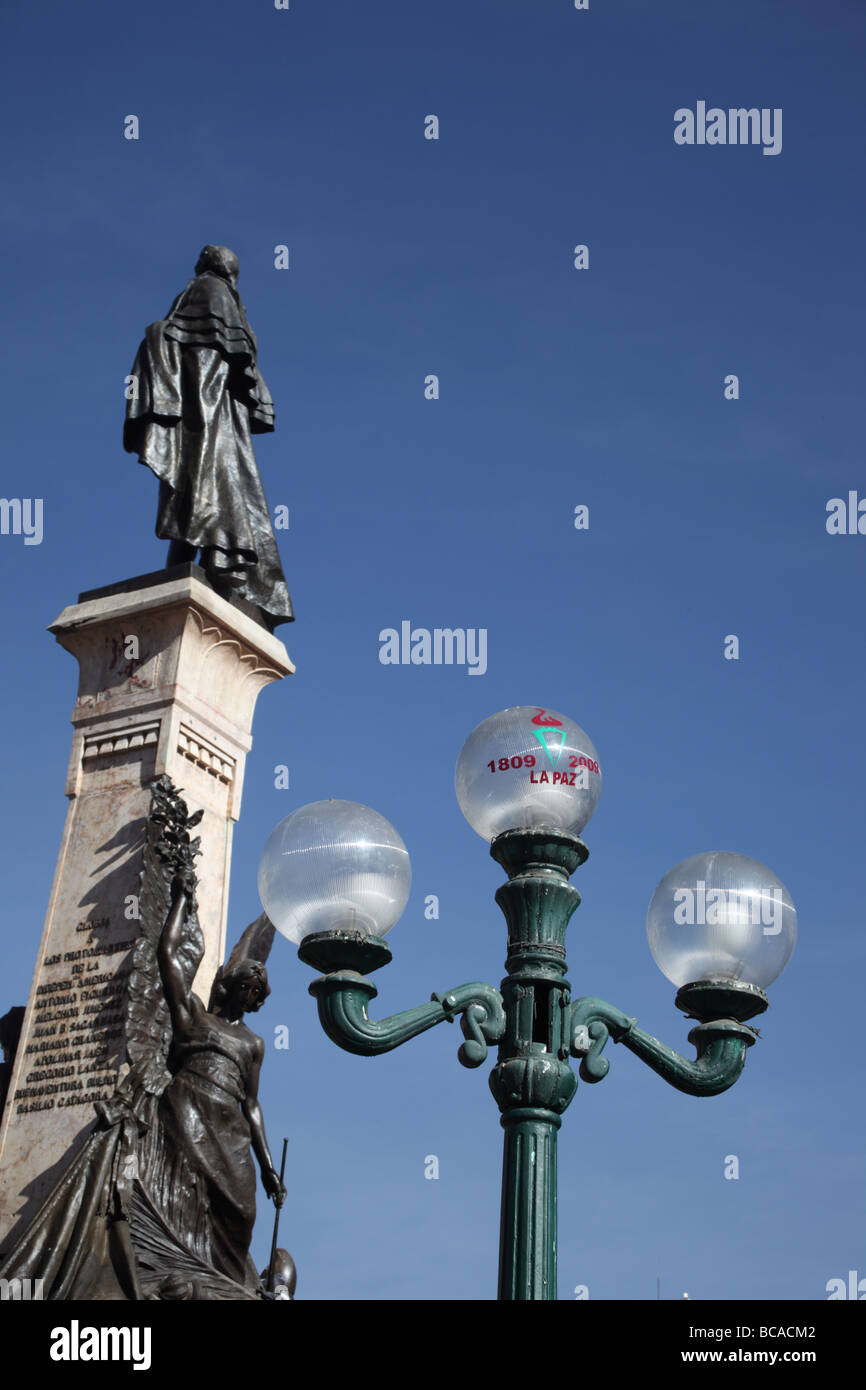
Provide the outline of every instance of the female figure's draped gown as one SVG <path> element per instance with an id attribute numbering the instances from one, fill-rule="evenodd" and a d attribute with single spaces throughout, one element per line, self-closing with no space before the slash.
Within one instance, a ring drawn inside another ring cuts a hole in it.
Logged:
<path id="1" fill-rule="evenodd" d="M 259 1282 L 247 1254 L 255 1221 L 256 1174 L 250 1149 L 251 1131 L 241 1108 L 247 1090 L 248 1072 L 254 1056 L 254 1037 L 243 1023 L 234 1024 L 206 1011 L 196 999 L 193 1024 L 173 1046 L 168 1063 L 175 1076 L 159 1101 L 158 1118 L 142 1148 L 140 1164 L 144 1187 L 166 1221 L 200 1259 L 237 1283 Z"/>

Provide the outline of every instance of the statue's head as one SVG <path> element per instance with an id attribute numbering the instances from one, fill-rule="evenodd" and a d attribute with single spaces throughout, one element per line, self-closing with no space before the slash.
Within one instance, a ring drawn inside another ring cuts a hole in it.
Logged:
<path id="1" fill-rule="evenodd" d="M 238 258 L 233 251 L 226 247 L 208 244 L 203 248 L 195 267 L 196 275 L 207 272 L 219 275 L 233 285 L 237 285 L 239 270 Z"/>
<path id="2" fill-rule="evenodd" d="M 260 961 L 248 958 L 231 965 L 216 978 L 212 994 L 212 1005 L 227 1005 L 230 1016 L 238 1017 L 245 1013 L 258 1011 L 270 993 L 266 968 Z"/>

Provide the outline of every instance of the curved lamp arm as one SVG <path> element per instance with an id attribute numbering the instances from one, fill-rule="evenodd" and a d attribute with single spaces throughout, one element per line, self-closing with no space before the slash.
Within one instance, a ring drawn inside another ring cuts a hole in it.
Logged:
<path id="1" fill-rule="evenodd" d="M 689 1060 L 637 1026 L 636 1020 L 600 998 L 585 997 L 573 1002 L 569 1022 L 569 1041 L 571 1054 L 581 1057 L 580 1074 L 584 1082 L 593 1083 L 602 1080 L 609 1070 L 609 1061 L 600 1055 L 609 1038 L 623 1044 L 676 1089 L 695 1096 L 709 1096 L 723 1092 L 736 1082 L 743 1070 L 747 1050 L 756 1040 L 757 1034 L 744 1023 L 731 1019 L 703 1022 L 691 1030 L 689 1038 L 697 1050 L 696 1060 Z"/>
<path id="2" fill-rule="evenodd" d="M 319 1019 L 325 1032 L 340 1048 L 359 1055 L 373 1055 L 389 1051 L 443 1021 L 453 1022 L 459 1014 L 465 1040 L 457 1054 L 462 1065 L 476 1068 L 486 1059 L 489 1044 L 498 1040 L 505 1031 L 505 1016 L 502 997 L 498 991 L 485 983 L 469 983 L 443 994 L 432 994 L 431 1002 L 378 1021 L 369 1019 L 366 1007 L 379 991 L 366 974 L 390 962 L 392 952 L 382 938 L 352 930 L 336 929 L 307 936 L 300 944 L 297 955 L 306 963 L 325 972 L 308 987 L 318 1004 Z"/>
<path id="3" fill-rule="evenodd" d="M 377 1021 L 368 1018 L 367 1003 L 379 993 L 373 982 L 354 971 L 347 970 L 320 977 L 308 987 L 317 1002 L 320 1021 L 326 1034 L 343 1049 L 359 1055 L 373 1055 L 391 1050 L 444 1021 L 452 1022 L 459 1014 L 465 1040 L 458 1052 L 458 1059 L 465 1067 L 478 1067 L 487 1058 L 488 1044 L 498 1040 L 504 1031 L 505 1018 L 501 994 L 484 983 L 469 983 L 443 994 L 433 994 L 430 1002 Z"/>

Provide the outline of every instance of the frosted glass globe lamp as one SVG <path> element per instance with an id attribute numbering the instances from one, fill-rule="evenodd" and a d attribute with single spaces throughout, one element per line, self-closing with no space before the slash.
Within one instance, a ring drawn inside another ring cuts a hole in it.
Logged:
<path id="1" fill-rule="evenodd" d="M 407 848 L 395 828 L 375 810 L 354 802 L 332 799 L 299 807 L 276 826 L 265 846 L 259 866 L 258 889 L 264 909 L 277 930 L 296 945 L 315 937 L 320 946 L 325 939 L 325 966 L 333 958 L 326 941 L 341 941 L 343 964 L 353 943 L 360 948 L 365 968 L 371 968 L 372 957 L 383 963 L 391 954 L 380 940 L 399 919 L 407 903 L 411 882 L 411 868 Z"/>
<path id="2" fill-rule="evenodd" d="M 715 1008 L 723 995 L 734 1010 L 738 996 L 744 1003 L 732 1016 L 742 1018 L 766 1008 L 764 991 L 784 970 L 793 952 L 797 933 L 797 913 L 787 888 L 772 871 L 755 860 L 738 853 L 715 851 L 695 855 L 675 866 L 662 879 L 652 895 L 647 916 L 647 931 L 650 949 L 660 969 L 680 990 L 679 1005 L 712 1002 Z M 744 1015 L 743 1007 L 750 1008 L 749 999 L 762 1005 Z"/>

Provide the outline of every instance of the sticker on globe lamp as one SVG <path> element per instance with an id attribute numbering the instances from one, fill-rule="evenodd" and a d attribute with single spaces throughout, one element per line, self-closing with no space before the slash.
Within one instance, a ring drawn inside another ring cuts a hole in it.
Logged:
<path id="1" fill-rule="evenodd" d="M 545 826 L 576 835 L 587 823 L 595 810 L 601 790 L 601 771 L 596 750 L 585 731 L 566 716 L 543 707 L 523 706 L 509 708 L 484 720 L 467 739 L 457 761 L 455 788 L 462 811 L 476 832 L 488 841 L 506 830 Z"/>

